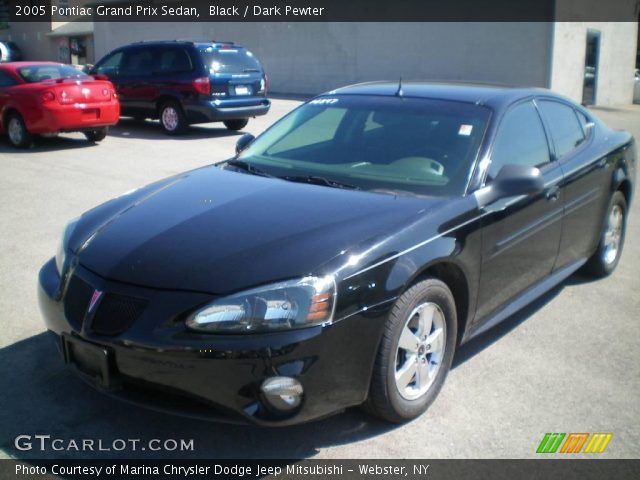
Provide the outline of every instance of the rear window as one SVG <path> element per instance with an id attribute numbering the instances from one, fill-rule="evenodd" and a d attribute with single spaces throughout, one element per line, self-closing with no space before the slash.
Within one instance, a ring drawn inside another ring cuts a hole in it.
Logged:
<path id="1" fill-rule="evenodd" d="M 261 68 L 260 64 L 253 54 L 245 49 L 235 48 L 214 49 L 213 46 L 205 49 L 201 49 L 200 53 L 206 68 L 212 73 L 239 73 L 260 72 Z"/>
<path id="2" fill-rule="evenodd" d="M 69 78 L 90 79 L 92 78 L 73 67 L 61 64 L 44 64 L 40 65 L 34 65 L 18 68 L 17 71 L 20 77 L 28 83 L 35 83 L 47 80 L 62 78 Z"/>

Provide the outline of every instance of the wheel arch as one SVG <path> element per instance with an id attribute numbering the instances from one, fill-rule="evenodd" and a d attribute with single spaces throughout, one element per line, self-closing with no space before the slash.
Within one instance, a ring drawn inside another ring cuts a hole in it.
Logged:
<path id="1" fill-rule="evenodd" d="M 162 95 L 156 99 L 155 103 L 156 109 L 156 113 L 159 118 L 160 114 L 160 110 L 163 105 L 168 102 L 173 102 L 177 103 L 182 109 L 182 105 L 180 101 L 176 96 L 169 94 L 164 94 Z"/>
<path id="2" fill-rule="evenodd" d="M 417 272 L 407 283 L 402 293 L 410 288 L 418 282 L 426 278 L 435 278 L 445 283 L 451 291 L 455 301 L 458 324 L 457 343 L 458 345 L 462 339 L 468 322 L 470 301 L 469 281 L 462 267 L 455 262 L 449 259 L 441 259 L 433 262 L 425 266 Z"/>
<path id="3" fill-rule="evenodd" d="M 20 115 L 20 117 L 24 119 L 23 115 L 21 113 L 18 109 L 13 106 L 8 106 L 2 113 L 2 118 L 1 116 L 2 121 L 1 128 L 2 126 L 2 131 L 6 132 L 6 126 L 8 119 L 10 115 L 16 113 L 14 114 Z"/>

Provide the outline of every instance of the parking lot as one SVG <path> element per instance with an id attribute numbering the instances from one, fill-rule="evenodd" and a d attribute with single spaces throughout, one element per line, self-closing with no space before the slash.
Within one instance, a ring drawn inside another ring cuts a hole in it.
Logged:
<path id="1" fill-rule="evenodd" d="M 32 458 L 186 457 L 265 458 L 532 458 L 545 432 L 613 432 L 613 437 L 604 458 L 635 458 L 640 448 L 640 280 L 640 220 L 637 200 L 632 205 L 624 254 L 613 276 L 593 283 L 576 275 L 529 307 L 458 351 L 453 369 L 438 399 L 426 414 L 407 425 L 394 427 L 373 420 L 356 409 L 307 425 L 277 429 L 224 425 L 174 417 L 130 406 L 97 393 L 65 370 L 54 346 L 45 335 L 36 300 L 37 271 L 54 253 L 65 221 L 110 198 L 160 178 L 231 157 L 238 135 L 217 124 L 195 126 L 183 137 L 164 136 L 156 122 L 122 121 L 100 145 L 89 145 L 79 133 L 43 140 L 30 150 L 13 150 L 5 139 L 0 140 L 0 348 L 0 456 Z M 45 434 L 64 439 L 101 439 L 109 444 L 113 439 L 194 439 L 194 452 L 79 452 L 74 451 L 18 452 L 13 441 L 19 434 Z M 640 107 L 595 112 L 613 127 L 629 129 L 640 140 Z M 268 115 L 251 121 L 245 131 L 257 134 L 300 102 L 279 98 Z"/>

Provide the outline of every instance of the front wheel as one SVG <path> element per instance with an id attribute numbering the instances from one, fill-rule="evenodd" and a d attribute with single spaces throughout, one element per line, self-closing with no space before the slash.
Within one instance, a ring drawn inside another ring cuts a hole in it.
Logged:
<path id="1" fill-rule="evenodd" d="M 626 227 L 627 205 L 624 195 L 620 191 L 616 191 L 612 196 L 607 211 L 607 215 L 605 219 L 605 225 L 597 249 L 585 266 L 585 271 L 595 277 L 603 277 L 611 274 L 618 264 L 623 248 Z"/>
<path id="2" fill-rule="evenodd" d="M 387 321 L 375 363 L 368 400 L 364 407 L 372 414 L 390 422 L 399 423 L 415 418 L 424 412 L 435 399 L 443 384 L 452 362 L 457 336 L 457 320 L 455 302 L 452 294 L 446 284 L 437 279 L 429 278 L 414 285 L 399 298 L 393 308 Z"/>
<path id="3" fill-rule="evenodd" d="M 88 141 L 93 142 L 99 142 L 103 140 L 107 135 L 108 131 L 108 127 L 103 127 L 96 129 L 83 132 Z"/>
<path id="4" fill-rule="evenodd" d="M 234 131 L 238 131 L 243 129 L 248 123 L 248 119 L 237 119 L 235 120 L 228 120 L 223 122 L 227 129 Z"/>
<path id="5" fill-rule="evenodd" d="M 8 115 L 6 127 L 7 134 L 10 142 L 14 147 L 21 148 L 27 148 L 33 144 L 33 136 L 29 133 L 21 116 L 16 113 Z"/>

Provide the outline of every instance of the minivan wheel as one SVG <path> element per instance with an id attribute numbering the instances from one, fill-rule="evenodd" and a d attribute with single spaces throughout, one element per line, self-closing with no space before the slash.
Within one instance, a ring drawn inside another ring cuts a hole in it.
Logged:
<path id="1" fill-rule="evenodd" d="M 624 242 L 626 226 L 627 206 L 624 195 L 620 191 L 616 191 L 611 197 L 607 211 L 604 226 L 597 249 L 585 266 L 585 272 L 595 277 L 603 277 L 612 273 L 618 264 L 622 251 Z"/>
<path id="2" fill-rule="evenodd" d="M 83 132 L 88 141 L 93 142 L 99 142 L 103 140 L 107 136 L 108 130 L 108 126 L 100 128 Z"/>
<path id="3" fill-rule="evenodd" d="M 443 384 L 451 365 L 455 349 L 457 334 L 457 318 L 454 298 L 446 284 L 437 279 L 429 278 L 414 285 L 397 300 L 386 323 L 374 366 L 369 396 L 364 408 L 370 413 L 390 422 L 399 423 L 415 418 L 424 412 L 435 399 Z"/>
<path id="4" fill-rule="evenodd" d="M 160 123 L 166 134 L 173 135 L 183 134 L 188 125 L 187 122 L 186 117 L 180 105 L 177 102 L 172 101 L 162 104 L 159 111 Z"/>
<path id="5" fill-rule="evenodd" d="M 243 129 L 248 123 L 248 119 L 236 119 L 234 120 L 227 120 L 223 122 L 227 129 L 234 131 L 238 131 Z"/>
<path id="6" fill-rule="evenodd" d="M 6 126 L 6 131 L 10 142 L 14 147 L 21 148 L 26 148 L 32 145 L 33 141 L 33 136 L 29 133 L 21 116 L 17 113 L 13 113 L 8 116 Z"/>

